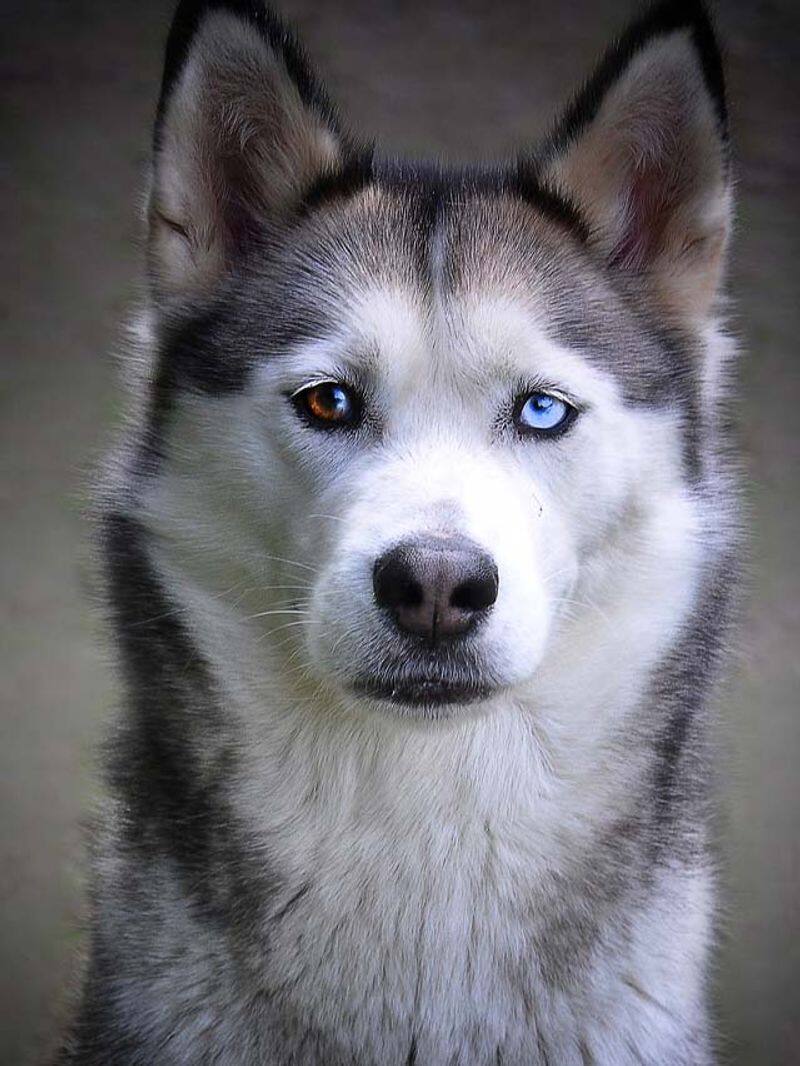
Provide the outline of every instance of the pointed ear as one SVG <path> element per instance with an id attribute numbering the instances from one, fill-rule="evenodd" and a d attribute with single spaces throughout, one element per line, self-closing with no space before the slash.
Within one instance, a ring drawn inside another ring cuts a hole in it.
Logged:
<path id="1" fill-rule="evenodd" d="M 730 223 L 731 200 L 727 158 L 727 130 L 721 62 L 710 23 L 700 2 L 672 0 L 655 8 L 613 47 L 552 134 L 542 162 L 542 177 L 575 204 L 590 228 L 591 240 L 608 261 L 622 270 L 639 273 L 666 310 L 685 320 L 702 320 L 711 310 L 719 287 Z"/>
<path id="2" fill-rule="evenodd" d="M 168 40 L 164 77 L 154 139 L 154 164 L 148 214 L 149 230 L 148 257 L 155 290 L 161 296 L 187 296 L 209 287 L 254 239 L 286 224 L 310 187 L 342 166 L 346 150 L 332 107 L 310 73 L 300 49 L 286 30 L 258 0 L 214 0 L 184 2 L 180 3 Z"/>

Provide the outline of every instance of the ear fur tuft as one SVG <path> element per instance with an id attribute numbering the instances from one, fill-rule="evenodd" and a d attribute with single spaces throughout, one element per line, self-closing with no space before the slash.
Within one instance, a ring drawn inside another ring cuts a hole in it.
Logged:
<path id="1" fill-rule="evenodd" d="M 347 168 L 356 151 L 341 126 L 337 115 L 293 35 L 268 8 L 255 0 L 184 0 L 178 7 L 167 43 L 164 73 L 155 127 L 153 176 L 149 208 L 149 260 L 155 292 L 160 298 L 185 297 L 207 289 L 258 240 L 267 239 L 297 216 L 307 192 Z"/>
<path id="2" fill-rule="evenodd" d="M 333 131 L 341 134 L 339 117 L 324 88 L 315 76 L 307 56 L 295 35 L 272 10 L 259 0 L 181 0 L 176 10 L 168 36 L 165 53 L 164 68 L 154 131 L 155 146 L 157 147 L 167 103 L 189 54 L 196 34 L 205 18 L 213 12 L 222 12 L 236 17 L 253 28 L 272 52 L 280 57 L 304 104 L 317 112 Z"/>
<path id="3" fill-rule="evenodd" d="M 610 49 L 549 136 L 539 156 L 539 172 L 543 180 L 575 204 L 590 228 L 590 241 L 612 266 L 642 276 L 664 308 L 684 320 L 702 319 L 711 311 L 718 288 L 730 224 L 730 193 L 727 116 L 721 58 L 705 7 L 695 0 L 669 0 L 654 7 Z"/>
<path id="4" fill-rule="evenodd" d="M 596 116 L 606 93 L 620 77 L 635 56 L 655 40 L 679 31 L 686 31 L 694 47 L 707 91 L 714 104 L 720 138 L 728 145 L 728 118 L 723 63 L 712 23 L 705 5 L 699 0 L 665 0 L 654 6 L 630 26 L 606 52 L 594 71 L 574 97 L 544 143 L 541 154 L 543 161 L 561 153 Z"/>

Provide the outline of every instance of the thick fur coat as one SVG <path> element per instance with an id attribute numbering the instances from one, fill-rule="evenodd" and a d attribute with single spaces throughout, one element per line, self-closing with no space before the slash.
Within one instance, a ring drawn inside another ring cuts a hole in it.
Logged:
<path id="1" fill-rule="evenodd" d="M 156 129 L 148 214 L 150 299 L 136 326 L 141 373 L 130 426 L 108 466 L 97 509 L 107 602 L 125 693 L 125 710 L 108 748 L 108 799 L 95 845 L 91 946 L 82 1004 L 59 1062 L 76 1066 L 222 1063 L 234 1066 L 559 1066 L 638 1063 L 707 1066 L 713 1057 L 706 993 L 715 897 L 708 845 L 708 710 L 734 577 L 735 516 L 724 391 L 732 348 L 719 323 L 719 295 L 731 210 L 720 55 L 700 4 L 662 3 L 619 40 L 540 148 L 504 166 L 453 171 L 387 162 L 344 129 L 289 33 L 257 0 L 181 3 L 170 38 Z"/>

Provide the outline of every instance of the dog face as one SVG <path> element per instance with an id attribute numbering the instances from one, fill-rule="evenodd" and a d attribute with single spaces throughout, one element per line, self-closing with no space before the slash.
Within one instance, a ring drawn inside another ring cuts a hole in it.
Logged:
<path id="1" fill-rule="evenodd" d="M 150 258 L 154 296 L 152 324 L 169 414 L 150 423 L 158 458 L 146 475 L 148 524 L 167 550 L 176 582 L 192 581 L 219 596 L 225 583 L 244 589 L 232 616 L 279 663 L 290 687 L 320 686 L 348 706 L 428 719 L 489 710 L 500 695 L 547 688 L 553 664 L 567 660 L 581 632 L 611 626 L 601 647 L 610 654 L 614 628 L 660 632 L 680 614 L 697 539 L 702 423 L 715 417 L 715 346 L 709 342 L 714 298 L 727 231 L 728 197 L 718 71 L 703 49 L 703 27 L 656 19 L 631 31 L 535 160 L 498 171 L 451 172 L 382 165 L 352 146 L 291 44 L 257 5 L 209 5 L 173 34 L 160 112 L 150 215 Z"/>

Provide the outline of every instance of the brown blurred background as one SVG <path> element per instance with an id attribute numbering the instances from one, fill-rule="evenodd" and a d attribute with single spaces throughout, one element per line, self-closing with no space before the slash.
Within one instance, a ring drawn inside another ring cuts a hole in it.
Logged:
<path id="1" fill-rule="evenodd" d="M 0 331 L 2 338 L 2 604 L 0 758 L 0 1063 L 28 1062 L 53 1034 L 79 939 L 83 882 L 79 820 L 93 796 L 93 751 L 114 701 L 114 688 L 87 593 L 86 527 L 81 515 L 87 477 L 122 408 L 111 356 L 141 276 L 139 207 L 163 46 L 173 4 L 168 0 L 3 0 L 0 11 L 3 148 Z M 732 320 L 745 348 L 739 387 L 753 550 L 745 617 L 731 683 L 720 702 L 723 781 L 720 862 L 725 888 L 717 994 L 725 1060 L 737 1064 L 786 1064 L 800 1061 L 798 782 L 800 747 L 798 615 L 800 358 L 797 354 L 800 10 L 796 0 L 720 0 L 717 17 L 726 49 L 738 175 L 738 227 L 731 270 Z M 534 138 L 632 9 L 627 0 L 583 0 L 558 4 L 516 0 L 341 1 L 281 0 L 280 9 L 294 21 L 346 116 L 390 151 L 460 158 L 504 153 Z"/>

